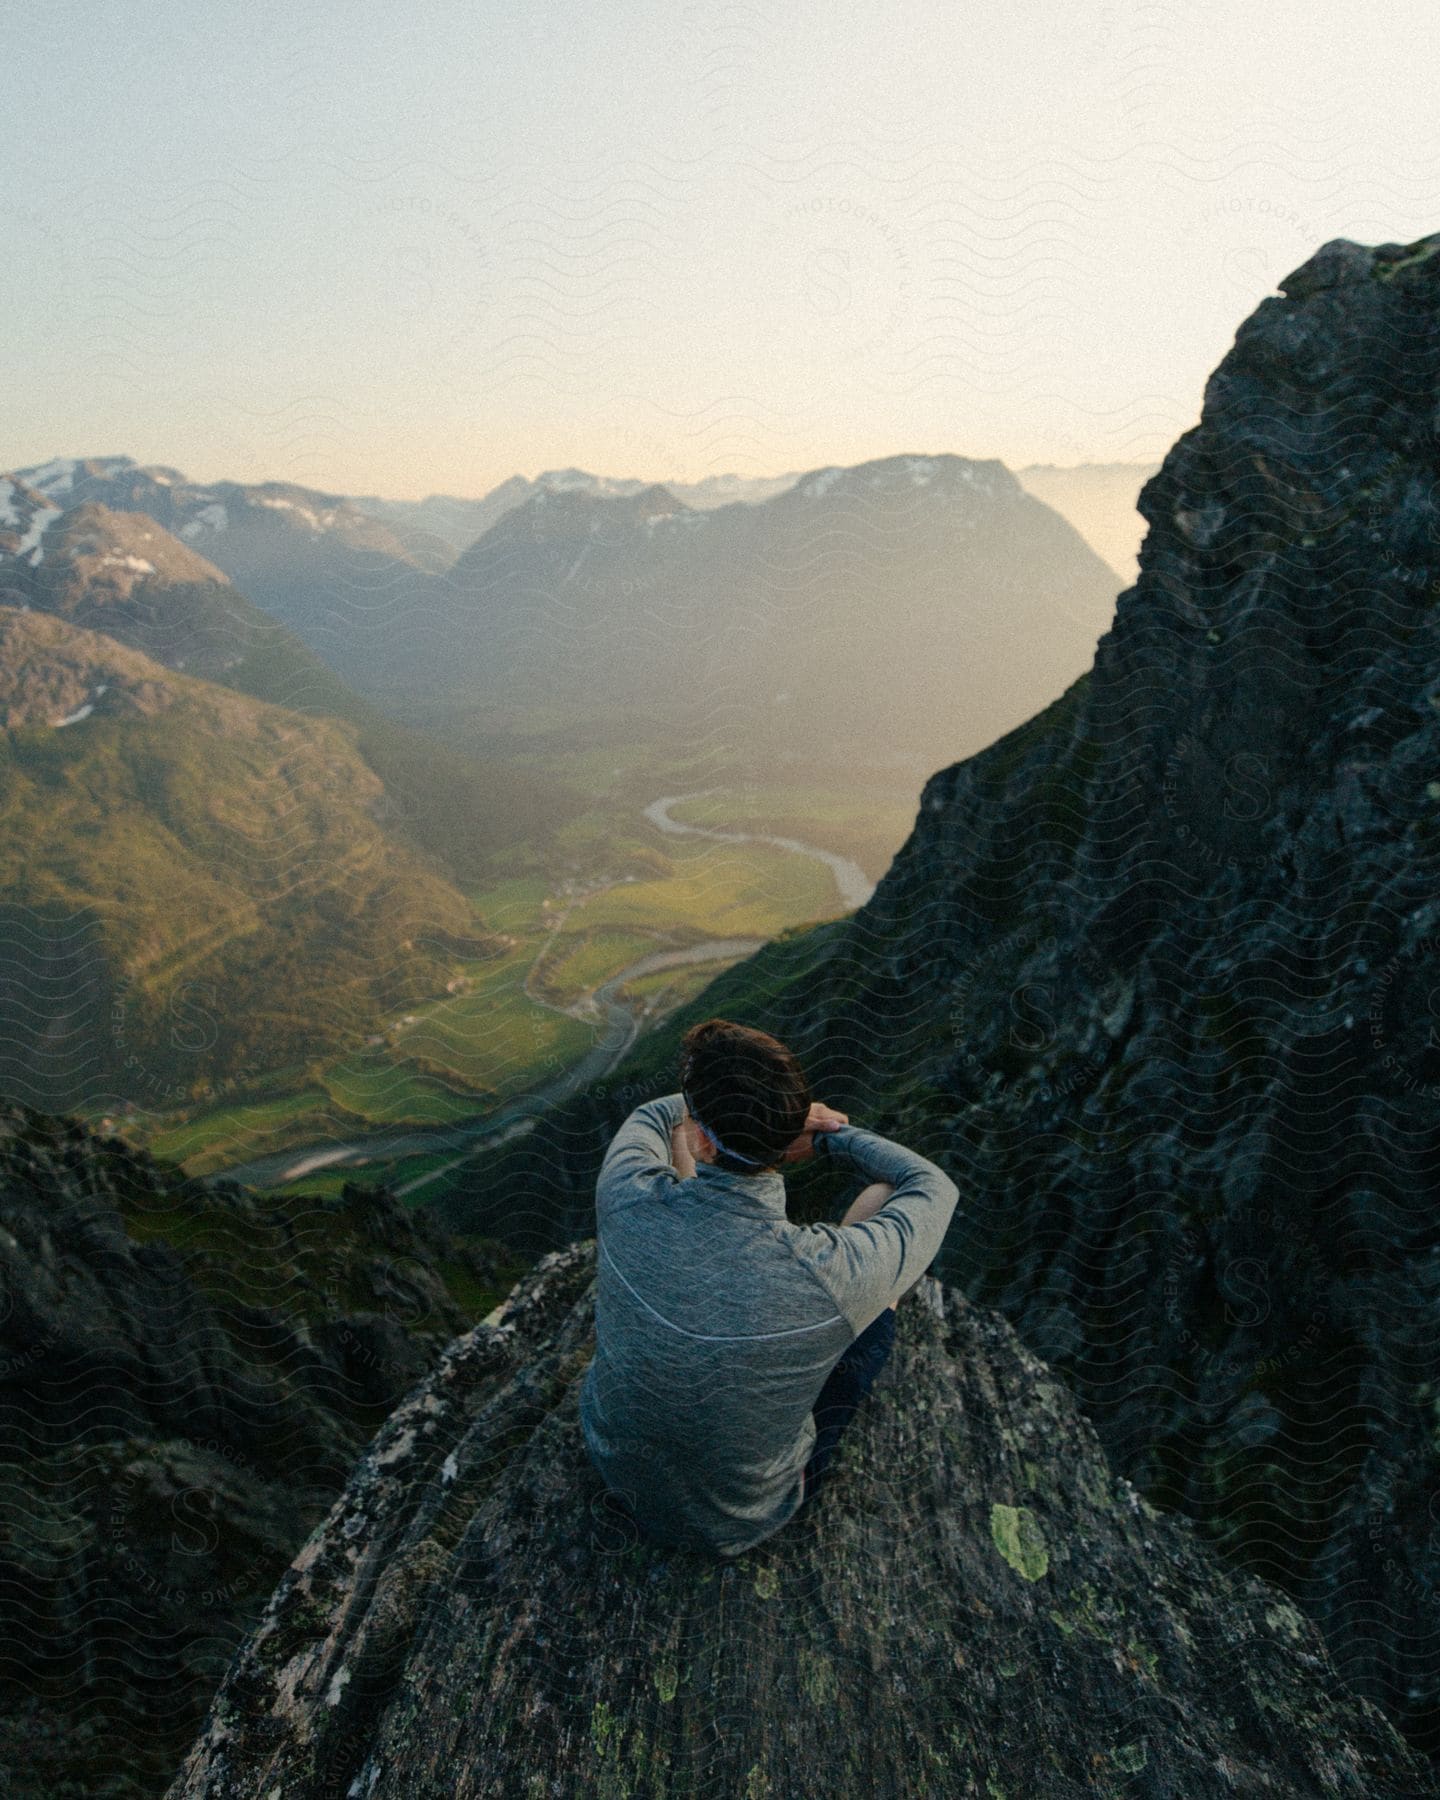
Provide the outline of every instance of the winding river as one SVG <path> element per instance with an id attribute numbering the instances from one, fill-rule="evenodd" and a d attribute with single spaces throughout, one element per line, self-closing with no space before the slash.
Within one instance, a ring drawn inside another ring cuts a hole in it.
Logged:
<path id="1" fill-rule="evenodd" d="M 216 1172 L 209 1180 L 229 1180 L 260 1187 L 281 1185 L 327 1168 L 353 1167 L 420 1154 L 452 1152 L 458 1163 L 482 1140 L 497 1144 L 531 1129 L 537 1118 L 581 1087 L 604 1076 L 620 1062 L 640 1032 L 640 1017 L 616 997 L 617 990 L 631 979 L 657 971 L 712 961 L 737 961 L 764 947 L 765 938 L 738 937 L 703 940 L 697 944 L 647 953 L 597 986 L 590 999 L 603 1018 L 597 1039 L 583 1057 L 546 1083 L 486 1114 L 441 1125 L 386 1128 L 270 1153 Z M 696 826 L 672 819 L 668 808 L 700 794 L 663 796 L 644 809 L 644 817 L 664 833 L 695 835 L 727 842 L 760 841 L 819 859 L 832 870 L 843 910 L 849 911 L 867 902 L 876 887 L 855 862 L 796 839 Z M 439 1169 L 401 1185 L 395 1191 L 402 1195 L 420 1188 L 446 1171 Z"/>
<path id="2" fill-rule="evenodd" d="M 877 886 L 853 860 L 808 844 L 800 840 L 776 835 L 701 827 L 672 819 L 668 809 L 683 800 L 698 798 L 716 790 L 710 789 L 688 794 L 663 797 L 644 809 L 644 817 L 665 833 L 695 835 L 727 842 L 763 842 L 820 860 L 832 870 L 844 912 L 852 911 L 868 902 Z"/>

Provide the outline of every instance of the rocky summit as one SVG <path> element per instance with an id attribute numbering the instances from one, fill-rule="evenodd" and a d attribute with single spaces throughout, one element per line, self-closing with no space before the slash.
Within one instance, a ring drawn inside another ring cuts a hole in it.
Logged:
<path id="1" fill-rule="evenodd" d="M 343 1495 L 294 1561 L 220 1689 L 207 1726 L 171 1790 L 171 1800 L 312 1800 L 344 1794 L 375 1800 L 570 1800 L 570 1796 L 976 1796 L 986 1800 L 1120 1796 L 1408 1796 L 1421 1792 L 1421 1768 L 1382 1713 L 1345 1690 L 1313 1625 L 1264 1582 L 1225 1572 L 1184 1521 L 1161 1518 L 1110 1466 L 1071 1397 L 1000 1318 L 932 1279 L 902 1306 L 894 1354 L 847 1436 L 830 1485 L 811 1512 L 740 1558 L 724 1560 L 654 1546 L 610 1502 L 584 1454 L 577 1417 L 578 1388 L 593 1344 L 594 1241 L 550 1255 L 520 1282 L 499 1319 L 460 1336 L 390 1418 L 353 1470 Z"/>

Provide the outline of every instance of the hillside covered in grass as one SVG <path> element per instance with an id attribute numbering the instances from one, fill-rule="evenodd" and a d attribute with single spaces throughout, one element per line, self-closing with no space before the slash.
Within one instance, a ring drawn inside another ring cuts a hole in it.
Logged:
<path id="1" fill-rule="evenodd" d="M 249 1078 L 355 1040 L 395 1009 L 442 991 L 459 961 L 503 949 L 439 864 L 389 831 L 387 788 L 360 753 L 355 725 L 300 715 L 174 671 L 106 637 L 47 614 L 0 608 L 0 712 L 8 725 L 0 745 L 0 1084 L 28 1102 L 57 1108 L 126 1097 L 153 1105 Z"/>
<path id="2" fill-rule="evenodd" d="M 271 612 L 256 604 L 223 570 L 141 508 L 143 501 L 187 531 L 209 516 L 205 506 L 176 513 L 175 490 L 133 471 L 111 469 L 103 478 L 82 474 L 52 500 L 14 476 L 0 478 L 0 518 L 10 515 L 11 530 L 0 525 L 0 604 L 45 613 L 109 636 L 175 671 L 211 680 L 292 711 L 341 719 L 358 727 L 357 750 L 385 786 L 388 829 L 438 861 L 459 881 L 481 876 L 496 851 L 524 837 L 552 832 L 577 813 L 580 803 L 564 782 L 521 768 L 503 755 L 469 756 L 438 734 L 425 735 L 399 723 L 359 694 Z M 293 554 L 315 536 L 285 511 L 258 502 L 251 510 L 265 541 L 280 533 L 273 555 Z M 234 540 L 201 528 L 201 539 L 212 547 Z M 76 495 L 108 494 L 114 504 Z"/>

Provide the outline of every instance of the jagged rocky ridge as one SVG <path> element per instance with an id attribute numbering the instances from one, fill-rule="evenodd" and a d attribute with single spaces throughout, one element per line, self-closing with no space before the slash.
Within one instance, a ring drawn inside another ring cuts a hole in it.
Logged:
<path id="1" fill-rule="evenodd" d="M 339 1198 L 260 1199 L 231 1183 L 204 1184 L 79 1125 L 0 1103 L 0 1790 L 11 1800 L 115 1800 L 158 1794 L 172 1775 L 234 1650 L 300 1543 L 324 1515 L 363 1444 L 449 1341 L 507 1292 L 520 1268 L 488 1245 L 455 1243 L 425 1214 L 408 1212 L 391 1196 L 348 1185 Z"/>
<path id="2" fill-rule="evenodd" d="M 848 919 L 790 935 L 721 977 L 603 1083 L 541 1122 L 530 1136 L 476 1162 L 454 1221 L 503 1227 L 534 1252 L 582 1234 L 602 1146 L 636 1098 L 674 1089 L 678 1034 L 713 1012 L 764 1026 L 795 1046 L 823 1099 L 933 1155 L 959 1182 L 962 1203 L 942 1268 L 1003 1314 L 1074 1388 L 1118 1467 L 1156 1504 L 1188 1513 L 1227 1556 L 1283 1586 L 1323 1629 L 1344 1676 L 1430 1752 L 1440 1750 L 1440 670 L 1440 511 L 1436 493 L 1440 383 L 1440 234 L 1406 246 L 1328 242 L 1248 318 L 1206 388 L 1202 414 L 1142 490 L 1142 565 L 1085 677 L 1029 724 L 926 782 L 913 831 L 869 903 Z"/>
<path id="3" fill-rule="evenodd" d="M 932 1280 L 903 1307 L 893 1356 L 847 1437 L 832 1485 L 812 1513 L 737 1560 L 724 1561 L 654 1546 L 613 1510 L 582 1449 L 576 1399 L 593 1341 L 594 1241 L 550 1255 L 518 1285 L 500 1320 L 466 1332 L 407 1397 L 356 1465 L 343 1495 L 285 1574 L 258 1628 L 227 1674 L 206 1727 L 171 1790 L 172 1800 L 312 1800 L 342 1794 L 400 1800 L 722 1795 L 781 1800 L 800 1794 L 1011 1797 L 1230 1796 L 1415 1795 L 1422 1772 L 1382 1713 L 1344 1690 L 1312 1625 L 1264 1583 L 1224 1572 L 1183 1521 L 1162 1519 L 1111 1469 L 1070 1397 L 1000 1319 Z"/>

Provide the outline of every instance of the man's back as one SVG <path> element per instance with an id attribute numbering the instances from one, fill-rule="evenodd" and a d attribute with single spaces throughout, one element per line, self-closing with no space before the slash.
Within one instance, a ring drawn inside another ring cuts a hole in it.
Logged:
<path id="1" fill-rule="evenodd" d="M 736 1556 L 786 1523 L 801 1502 L 801 1474 L 816 1438 L 811 1408 L 831 1368 L 853 1339 L 923 1271 L 938 1249 L 958 1198 L 956 1186 L 933 1162 L 851 1125 L 815 1136 L 817 1151 L 897 1189 L 882 1210 L 859 1225 L 796 1226 L 786 1219 L 783 1177 L 776 1171 L 741 1176 L 706 1163 L 684 1180 L 670 1162 L 670 1134 L 682 1116 L 679 1093 L 636 1107 L 610 1145 L 597 1184 L 596 1352 L 581 1393 L 581 1417 L 587 1448 L 608 1487 L 622 1495 L 646 1530 L 664 1541 Z"/>

